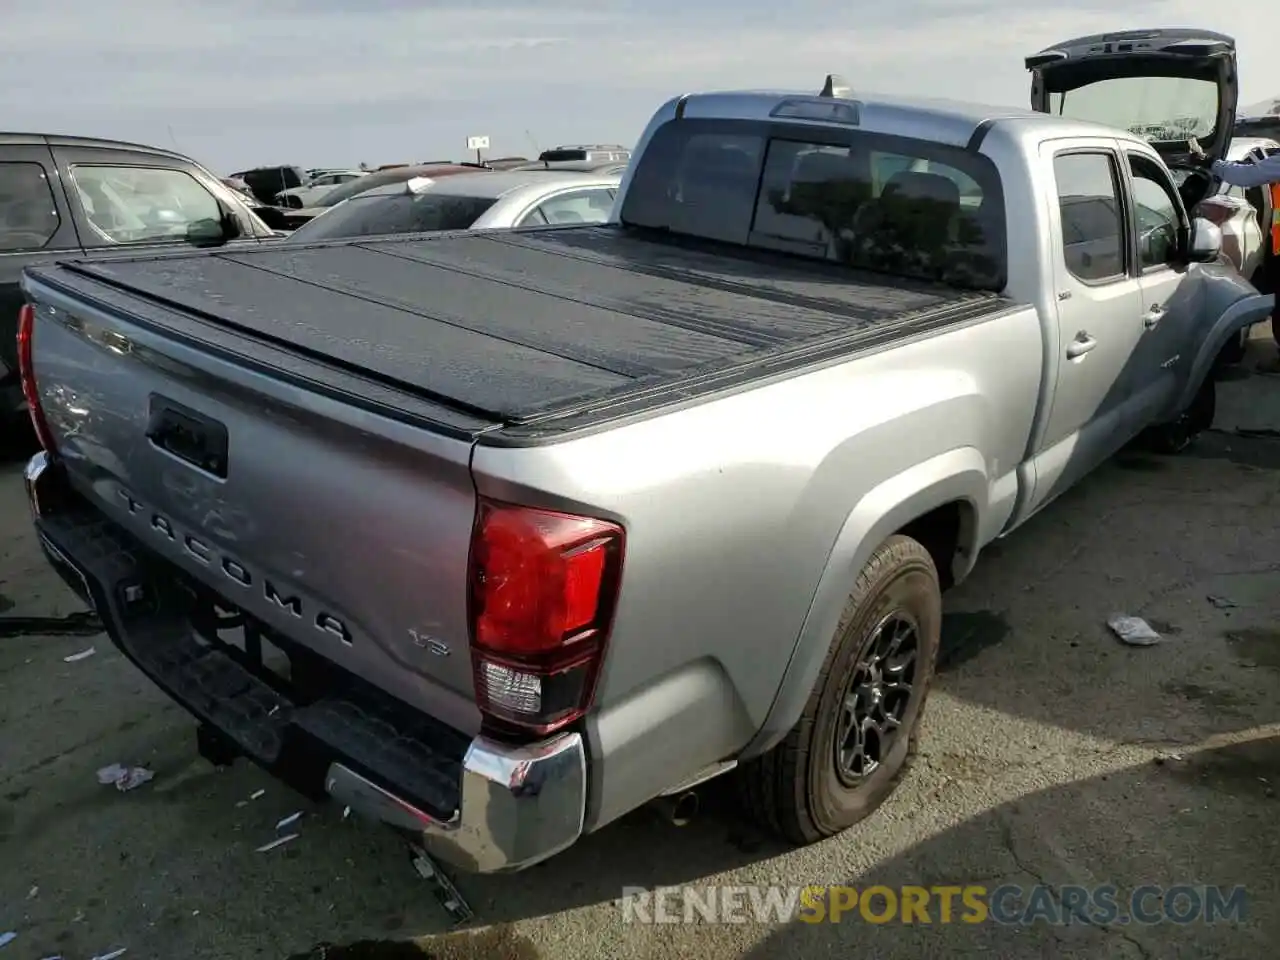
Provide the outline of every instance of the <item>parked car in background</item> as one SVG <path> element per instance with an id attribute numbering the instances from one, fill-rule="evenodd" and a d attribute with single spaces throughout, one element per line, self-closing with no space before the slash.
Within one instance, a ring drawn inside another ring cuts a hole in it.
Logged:
<path id="1" fill-rule="evenodd" d="M 290 209 L 289 215 L 294 227 L 300 227 L 329 209 L 350 198 L 377 187 L 389 184 L 402 183 L 413 178 L 428 177 L 435 180 L 460 174 L 471 173 L 488 169 L 481 165 L 464 163 L 439 162 L 416 165 L 400 165 L 390 166 L 336 187 L 322 195 L 312 207 Z"/>
<path id="2" fill-rule="evenodd" d="M 1269 186 L 1247 188 L 1216 182 L 1212 193 L 1197 206 L 1197 213 L 1219 225 L 1224 235 L 1224 254 L 1262 293 L 1280 293 L 1280 256 L 1277 252 L 1272 226 L 1277 210 L 1274 201 L 1275 190 Z M 1280 150 L 1280 141 L 1268 138 L 1235 136 L 1230 142 L 1226 157 L 1230 161 L 1243 161 L 1251 157 L 1270 156 Z M 1236 363 L 1243 358 L 1249 330 L 1242 330 L 1238 338 L 1229 344 L 1222 357 L 1224 362 Z M 1280 344 L 1280 325 L 1272 315 L 1272 334 Z"/>
<path id="3" fill-rule="evenodd" d="M 301 209 L 313 206 L 326 194 L 336 187 L 367 176 L 368 172 L 358 170 L 324 171 L 308 181 L 305 185 L 284 190 L 273 197 L 273 204 L 284 208 Z"/>
<path id="4" fill-rule="evenodd" d="M 1264 293 L 1275 293 L 1268 238 L 1272 208 L 1267 190 L 1227 187 L 1210 178 L 1188 149 L 1188 138 L 1197 137 L 1209 159 L 1244 159 L 1253 148 L 1276 149 L 1276 141 L 1239 137 L 1236 119 L 1236 45 L 1233 37 L 1207 30 L 1180 29 L 1139 29 L 1087 36 L 1057 43 L 1025 60 L 1032 75 L 1031 104 L 1038 111 L 1119 127 L 1148 140 L 1170 167 L 1184 203 L 1194 216 L 1210 220 L 1223 230 L 1223 255 Z M 1148 189 L 1145 195 L 1135 198 L 1139 216 L 1156 225 L 1166 223 L 1167 199 Z M 1238 360 L 1249 332 L 1245 329 L 1223 349 L 1221 361 Z"/>
<path id="5" fill-rule="evenodd" d="M 528 162 L 511 168 L 518 171 L 530 170 L 552 170 L 568 172 L 591 173 L 602 175 L 625 174 L 629 161 L 624 160 L 571 161 L 542 161 Z"/>
<path id="6" fill-rule="evenodd" d="M 489 158 L 484 158 L 483 165 L 491 169 L 498 170 L 504 170 L 518 168 L 525 164 L 530 163 L 529 158 L 524 157 L 510 156 L 511 157 Z"/>
<path id="7" fill-rule="evenodd" d="M 272 205 L 277 194 L 284 190 L 301 186 L 307 182 L 308 177 L 301 168 L 290 165 L 285 166 L 263 167 L 231 174 L 231 177 L 245 181 L 254 195 L 263 204 Z"/>
<path id="8" fill-rule="evenodd" d="M 175 152 L 137 144 L 83 137 L 0 132 L 0 433 L 26 432 L 25 401 L 19 382 L 17 347 L 18 312 L 23 300 L 18 283 L 24 268 L 73 256 L 109 256 L 124 252 L 155 253 L 192 245 L 249 244 L 278 239 L 270 227 L 249 207 L 251 202 L 195 161 Z"/>
<path id="9" fill-rule="evenodd" d="M 329 174 L 337 174 L 351 172 L 364 173 L 369 171 L 362 169 L 345 167 L 343 168 L 313 168 L 305 170 L 308 181 L 314 180 Z"/>
<path id="10" fill-rule="evenodd" d="M 570 161 L 600 162 L 607 161 L 628 161 L 631 156 L 631 149 L 615 144 L 598 144 L 594 145 L 562 145 L 540 152 L 538 161 L 556 163 Z"/>
<path id="11" fill-rule="evenodd" d="M 1260 137 L 1280 141 L 1280 98 L 1273 98 L 1273 100 L 1254 105 L 1252 109 L 1245 111 L 1237 118 L 1235 131 L 1236 137 Z"/>
<path id="12" fill-rule="evenodd" d="M 361 236 L 386 235 L 447 230 L 482 229 L 538 225 L 604 223 L 608 218 L 621 176 L 536 171 L 513 171 L 477 172 L 441 179 L 417 178 L 368 190 L 341 203 L 292 233 L 289 242 L 305 242 Z"/>

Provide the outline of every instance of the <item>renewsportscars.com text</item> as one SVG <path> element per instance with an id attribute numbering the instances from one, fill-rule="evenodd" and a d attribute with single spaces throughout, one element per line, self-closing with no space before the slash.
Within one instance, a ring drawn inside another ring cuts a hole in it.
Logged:
<path id="1" fill-rule="evenodd" d="M 1070 925 L 1236 923 L 1246 919 L 1247 893 L 1246 888 L 1180 884 L 1171 886 L 1143 885 L 1123 892 L 1116 886 L 977 885 L 931 886 L 711 886 L 705 887 L 625 888 L 620 901 L 624 923 L 657 924 L 702 923 L 837 923 L 842 922 L 932 924 Z"/>

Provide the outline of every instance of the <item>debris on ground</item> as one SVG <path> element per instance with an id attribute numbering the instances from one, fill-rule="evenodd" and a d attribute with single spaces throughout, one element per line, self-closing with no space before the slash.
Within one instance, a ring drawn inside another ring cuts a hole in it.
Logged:
<path id="1" fill-rule="evenodd" d="M 263 853 L 279 847 L 296 839 L 301 835 L 297 833 L 291 833 L 256 848 L 256 852 Z"/>
<path id="2" fill-rule="evenodd" d="M 1163 637 L 1142 618 L 1117 614 L 1108 619 L 1107 626 L 1121 641 L 1129 645 L 1140 646 L 1147 646 L 1159 643 Z"/>
<path id="3" fill-rule="evenodd" d="M 69 655 L 63 658 L 63 662 L 68 663 L 74 663 L 88 658 L 96 654 L 96 647 L 91 647 L 74 654 Z"/>
<path id="4" fill-rule="evenodd" d="M 1213 606 L 1219 609 L 1229 609 L 1236 608 L 1238 605 L 1233 601 L 1228 598 L 1214 595 L 1210 595 L 1206 598 Z"/>
<path id="5" fill-rule="evenodd" d="M 419 875 L 431 885 L 433 894 L 456 926 L 465 923 L 474 918 L 474 912 L 449 878 L 435 863 L 428 853 L 420 847 L 411 844 L 409 848 L 412 859 L 412 866 Z"/>
<path id="6" fill-rule="evenodd" d="M 295 823 L 304 815 L 301 811 L 285 817 L 278 821 L 276 828 L 278 832 Z"/>
<path id="7" fill-rule="evenodd" d="M 100 635 L 103 631 L 101 623 L 97 616 L 88 612 L 77 612 L 64 617 L 16 617 L 8 616 L 0 617 L 0 638 L 7 638 L 23 636 L 71 636 L 90 637 Z"/>
<path id="8" fill-rule="evenodd" d="M 119 791 L 124 792 L 135 788 L 151 781 L 155 776 L 154 772 L 142 767 L 127 767 L 119 763 L 115 763 L 102 768 L 97 771 L 98 782 L 103 785 L 114 785 Z"/>
<path id="9" fill-rule="evenodd" d="M 0 933 L 0 949 L 10 944 L 17 938 L 17 934 L 11 931 L 9 932 Z"/>
<path id="10" fill-rule="evenodd" d="M 34 899 L 38 896 L 39 892 L 39 886 L 32 886 L 28 893 L 28 899 Z"/>

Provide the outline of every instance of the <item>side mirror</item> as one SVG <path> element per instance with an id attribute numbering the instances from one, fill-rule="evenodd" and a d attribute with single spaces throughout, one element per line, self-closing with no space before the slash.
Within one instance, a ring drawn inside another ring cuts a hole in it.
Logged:
<path id="1" fill-rule="evenodd" d="M 220 246 L 240 235 L 239 225 L 231 214 L 224 214 L 218 218 L 206 218 L 194 221 L 188 224 L 185 235 L 186 242 L 195 246 Z"/>
<path id="2" fill-rule="evenodd" d="M 1187 258 L 1191 262 L 1206 263 L 1216 261 L 1222 253 L 1223 241 L 1221 229 L 1211 221 L 1204 218 L 1197 218 L 1193 221 Z"/>

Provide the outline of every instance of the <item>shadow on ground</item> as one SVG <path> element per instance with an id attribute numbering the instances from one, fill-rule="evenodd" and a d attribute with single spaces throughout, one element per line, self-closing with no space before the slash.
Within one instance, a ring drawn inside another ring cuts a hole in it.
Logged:
<path id="1" fill-rule="evenodd" d="M 1280 738 L 1272 737 L 1204 751 L 1036 793 L 968 821 L 909 850 L 865 876 L 850 876 L 844 882 L 863 888 L 979 884 L 991 890 L 1004 884 L 1091 887 L 1115 884 L 1122 907 L 1135 889 L 1148 884 L 1167 889 L 1180 884 L 1247 887 L 1245 913 L 1241 922 L 1096 926 L 1081 922 L 1059 927 L 1042 922 L 1027 926 L 941 924 L 935 911 L 932 925 L 870 924 L 855 915 L 838 924 L 795 923 L 780 929 L 745 955 L 752 960 L 872 955 L 882 960 L 959 956 L 998 958 L 1136 958 L 1270 958 L 1280 931 L 1280 877 L 1274 867 L 1280 854 L 1279 805 L 1274 784 L 1280 784 Z M 1159 900 L 1146 900 L 1142 906 L 1159 908 Z"/>
<path id="2" fill-rule="evenodd" d="M 739 955 L 752 960 L 865 956 L 886 960 L 917 960 L 922 957 L 981 957 L 996 960 L 1026 960 L 1034 957 L 1088 960 L 1200 960 L 1208 956 L 1246 960 L 1269 960 L 1280 929 L 1280 877 L 1273 868 L 1280 851 L 1280 801 L 1272 784 L 1280 784 L 1280 738 L 1271 737 L 1209 749 L 1035 793 L 986 812 L 903 852 L 867 874 L 836 879 L 857 889 L 980 885 L 989 892 L 1011 884 L 1021 892 L 1001 899 L 1007 915 L 1026 911 L 1037 886 L 1046 888 L 1053 909 L 1061 911 L 1060 888 L 1114 886 L 1122 917 L 1135 890 L 1150 885 L 1166 891 L 1176 886 L 1246 888 L 1243 914 L 1211 923 L 1096 923 L 1092 907 L 1067 923 L 943 923 L 936 901 L 929 909 L 929 923 L 867 922 L 855 908 L 837 923 L 792 922 L 759 939 Z M 555 960 L 555 955 L 501 921 L 490 927 L 410 941 L 370 940 L 295 954 L 288 960 Z M 691 924 L 667 927 L 663 955 L 730 956 L 712 929 Z M 581 875 L 582 864 L 558 863 L 545 874 L 549 888 Z M 694 840 L 688 879 L 693 880 L 708 865 Z M 617 896 L 615 881 L 599 877 L 582 881 L 588 889 L 603 879 L 609 886 L 595 896 Z M 1164 897 L 1146 895 L 1140 902 L 1145 911 L 1162 911 Z M 829 883 L 832 879 L 799 877 L 791 883 Z M 615 850 L 630 861 L 640 847 Z M 654 855 L 675 855 L 659 842 Z M 882 895 L 873 901 L 879 914 L 886 905 Z M 638 937 L 655 931 L 624 927 Z M 1174 910 L 1187 910 L 1188 900 L 1180 898 Z"/>

